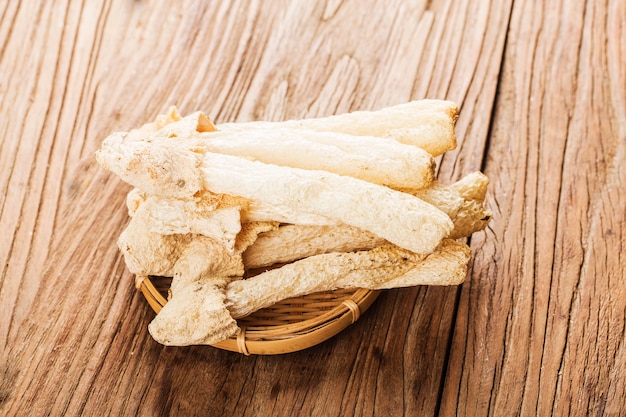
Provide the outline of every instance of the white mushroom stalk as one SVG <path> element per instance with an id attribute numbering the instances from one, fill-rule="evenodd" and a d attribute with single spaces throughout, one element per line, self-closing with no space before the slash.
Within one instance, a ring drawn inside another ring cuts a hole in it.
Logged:
<path id="1" fill-rule="evenodd" d="M 127 196 L 127 207 L 131 220 L 117 242 L 127 266 L 139 283 L 148 276 L 173 277 L 167 302 L 148 327 L 153 338 L 164 345 L 214 344 L 239 333 L 237 319 L 285 299 L 322 291 L 363 288 L 376 290 L 421 285 L 458 285 L 466 278 L 471 252 L 466 243 L 455 241 L 485 228 L 492 214 L 483 207 L 488 181 L 482 173 L 472 173 L 451 185 L 438 184 L 434 176 L 434 157 L 454 148 L 457 105 L 445 100 L 421 100 L 373 111 L 362 111 L 313 119 L 267 122 L 213 124 L 201 111 L 182 118 L 175 108 L 140 128 L 111 134 L 96 154 L 97 162 L 135 187 Z"/>

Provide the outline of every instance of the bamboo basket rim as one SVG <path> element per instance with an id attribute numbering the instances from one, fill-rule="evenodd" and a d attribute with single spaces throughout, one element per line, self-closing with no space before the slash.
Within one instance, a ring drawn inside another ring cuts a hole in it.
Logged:
<path id="1" fill-rule="evenodd" d="M 246 317 L 236 319 L 241 331 L 236 335 L 210 346 L 247 355 L 266 355 L 290 353 L 314 346 L 334 336 L 350 325 L 357 321 L 378 297 L 380 290 L 359 289 L 326 291 L 280 301 L 269 307 L 257 311 Z M 143 279 L 138 287 L 151 307 L 157 314 L 167 302 L 165 293 L 172 278 L 150 276 Z"/>

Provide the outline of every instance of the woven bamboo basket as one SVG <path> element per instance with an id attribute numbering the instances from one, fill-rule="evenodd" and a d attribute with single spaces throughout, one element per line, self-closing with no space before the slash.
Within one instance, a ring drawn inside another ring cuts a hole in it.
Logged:
<path id="1" fill-rule="evenodd" d="M 282 301 L 237 320 L 241 330 L 238 335 L 213 345 L 218 348 L 241 353 L 245 355 L 256 354 L 280 354 L 298 351 L 317 345 L 335 335 L 357 320 L 363 312 L 367 310 L 378 296 L 380 291 L 361 289 L 353 289 L 317 293 Z M 154 311 L 158 313 L 167 302 L 166 295 L 171 283 L 171 278 L 163 277 L 149 277 L 142 281 L 139 288 Z"/>

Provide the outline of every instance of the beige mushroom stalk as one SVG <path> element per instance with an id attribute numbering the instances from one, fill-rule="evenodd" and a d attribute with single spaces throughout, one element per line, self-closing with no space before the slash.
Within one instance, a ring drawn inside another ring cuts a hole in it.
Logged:
<path id="1" fill-rule="evenodd" d="M 435 182 L 433 157 L 456 147 L 454 127 L 458 108 L 450 101 L 422 100 L 374 111 L 363 111 L 315 119 L 214 125 L 201 111 L 182 118 L 174 108 L 141 128 L 108 136 L 95 156 L 99 163 L 135 187 L 126 198 L 131 221 L 117 242 L 130 271 L 136 275 L 138 284 L 149 275 L 173 277 L 167 302 L 148 327 L 155 340 L 166 345 L 214 344 L 239 333 L 238 319 L 282 300 L 316 292 L 360 288 L 375 290 L 420 285 L 457 285 L 465 279 L 470 258 L 470 247 L 453 239 L 465 237 L 485 228 L 492 214 L 483 207 L 488 181 L 482 173 L 473 173 L 448 186 Z"/>

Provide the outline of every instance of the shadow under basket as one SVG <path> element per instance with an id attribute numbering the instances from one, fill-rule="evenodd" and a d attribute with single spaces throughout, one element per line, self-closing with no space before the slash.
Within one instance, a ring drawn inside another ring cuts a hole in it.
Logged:
<path id="1" fill-rule="evenodd" d="M 237 323 L 241 330 L 238 335 L 212 345 L 218 348 L 241 353 L 245 355 L 256 354 L 280 354 L 298 351 L 317 345 L 335 335 L 357 320 L 371 305 L 378 296 L 380 291 L 362 289 L 342 290 L 322 292 L 284 300 L 266 308 L 257 311 L 246 317 L 237 319 Z M 167 292 L 171 283 L 171 278 L 150 276 L 142 281 L 139 288 L 154 311 L 158 313 L 167 302 Z"/>

